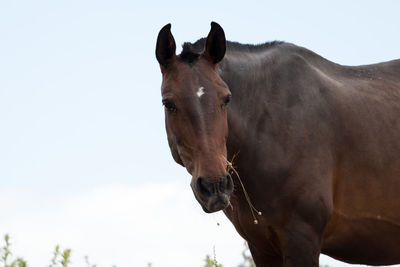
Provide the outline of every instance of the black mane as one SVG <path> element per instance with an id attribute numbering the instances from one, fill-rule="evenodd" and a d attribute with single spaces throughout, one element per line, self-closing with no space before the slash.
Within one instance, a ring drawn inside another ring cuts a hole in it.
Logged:
<path id="1" fill-rule="evenodd" d="M 201 52 L 204 50 L 206 38 L 202 38 L 194 43 L 185 42 L 182 46 L 182 51 L 180 55 L 180 59 L 184 62 L 191 64 L 197 61 L 199 57 Z M 264 50 L 283 43 L 285 43 L 281 41 L 274 41 L 256 45 L 248 44 L 243 44 L 236 42 L 227 41 L 227 51 L 248 52 L 256 52 Z"/>

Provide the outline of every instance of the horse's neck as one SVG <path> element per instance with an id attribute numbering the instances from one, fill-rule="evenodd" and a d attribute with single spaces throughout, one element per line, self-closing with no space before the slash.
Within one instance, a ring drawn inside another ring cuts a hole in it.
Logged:
<path id="1" fill-rule="evenodd" d="M 254 128 L 252 124 L 251 116 L 255 112 L 255 105 L 258 105 L 257 101 L 261 99 L 256 99 L 252 91 L 255 90 L 253 84 L 258 82 L 254 74 L 253 80 L 249 79 L 249 73 L 255 74 L 257 70 L 255 64 L 248 64 L 245 57 L 240 57 L 228 56 L 222 63 L 220 66 L 220 72 L 221 76 L 228 86 L 232 94 L 232 100 L 228 107 L 228 116 L 229 134 L 227 143 L 228 155 L 228 160 L 231 160 L 238 152 L 242 156 L 251 144 L 247 141 L 253 134 Z"/>

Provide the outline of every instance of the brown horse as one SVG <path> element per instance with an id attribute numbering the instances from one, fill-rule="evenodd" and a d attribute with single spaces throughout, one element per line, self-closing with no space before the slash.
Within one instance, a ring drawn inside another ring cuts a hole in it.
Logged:
<path id="1" fill-rule="evenodd" d="M 191 186 L 197 200 L 206 212 L 224 211 L 241 236 L 247 240 L 256 266 L 318 266 L 320 252 L 348 263 L 383 265 L 400 263 L 400 60 L 371 65 L 352 67 L 335 64 L 304 48 L 281 42 L 274 42 L 256 46 L 227 42 L 222 28 L 213 21 L 208 37 L 191 44 L 185 42 L 181 55 L 175 55 L 176 46 L 169 24 L 162 28 L 157 38 L 156 55 L 162 71 L 162 95 L 169 146 L 176 162 L 184 166 L 192 176 Z M 232 166 L 228 160 L 232 161 L 236 172 L 228 173 Z M 257 208 L 261 213 L 252 212 Z"/>

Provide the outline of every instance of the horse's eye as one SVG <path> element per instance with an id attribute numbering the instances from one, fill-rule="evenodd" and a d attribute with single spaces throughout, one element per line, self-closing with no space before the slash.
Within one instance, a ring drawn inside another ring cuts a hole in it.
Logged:
<path id="1" fill-rule="evenodd" d="M 231 95 L 230 94 L 228 95 L 224 98 L 222 106 L 226 106 L 230 101 L 231 99 Z"/>
<path id="2" fill-rule="evenodd" d="M 170 100 L 166 99 L 165 98 L 162 102 L 166 109 L 170 112 L 176 112 L 177 109 L 175 104 Z"/>

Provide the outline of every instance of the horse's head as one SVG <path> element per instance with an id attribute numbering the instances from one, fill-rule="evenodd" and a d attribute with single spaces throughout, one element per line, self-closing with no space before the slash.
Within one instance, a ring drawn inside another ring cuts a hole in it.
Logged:
<path id="1" fill-rule="evenodd" d="M 211 30 L 205 42 L 203 51 L 199 53 L 184 50 L 179 56 L 175 54 L 176 47 L 175 42 L 170 30 L 170 24 L 163 27 L 159 33 L 156 48 L 156 56 L 162 72 L 162 100 L 165 107 L 165 118 L 168 141 L 174 160 L 185 167 L 192 176 L 191 186 L 196 198 L 206 212 L 215 212 L 226 208 L 229 204 L 229 198 L 233 190 L 233 181 L 227 171 L 226 158 L 227 154 L 226 141 L 228 133 L 227 112 L 226 108 L 231 96 L 229 89 L 218 73 L 218 63 L 223 59 L 226 48 L 226 42 L 223 30 L 218 24 L 213 22 L 211 26 Z"/>

